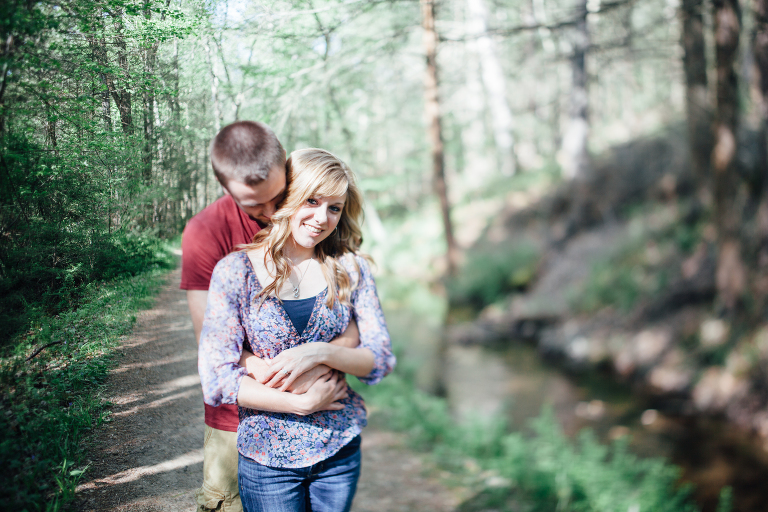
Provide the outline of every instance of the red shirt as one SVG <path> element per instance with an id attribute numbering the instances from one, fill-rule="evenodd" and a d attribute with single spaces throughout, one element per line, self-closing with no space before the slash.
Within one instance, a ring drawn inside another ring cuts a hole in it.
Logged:
<path id="1" fill-rule="evenodd" d="M 208 290 L 213 269 L 220 259 L 236 249 L 238 245 L 250 243 L 260 227 L 258 223 L 241 210 L 229 195 L 224 195 L 192 218 L 187 224 L 182 236 L 182 274 L 180 288 L 186 290 Z M 205 425 L 221 430 L 235 432 L 239 422 L 237 405 L 226 404 L 216 407 L 205 404 Z"/>

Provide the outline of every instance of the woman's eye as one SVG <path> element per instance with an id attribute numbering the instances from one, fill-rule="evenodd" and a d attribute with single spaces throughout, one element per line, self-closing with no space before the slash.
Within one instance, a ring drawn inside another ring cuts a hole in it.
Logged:
<path id="1" fill-rule="evenodd" d="M 332 211 L 336 213 L 337 213 L 341 212 L 341 208 L 337 206 L 331 206 L 330 209 Z"/>
<path id="2" fill-rule="evenodd" d="M 313 198 L 309 198 L 308 200 L 307 198 L 307 203 L 311 205 L 316 205 L 318 204 L 317 200 Z"/>

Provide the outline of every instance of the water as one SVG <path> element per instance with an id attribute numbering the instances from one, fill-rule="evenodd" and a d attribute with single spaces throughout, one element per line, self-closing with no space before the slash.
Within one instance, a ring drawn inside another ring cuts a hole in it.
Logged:
<path id="1" fill-rule="evenodd" d="M 720 489 L 729 485 L 734 489 L 734 512 L 765 512 L 768 508 L 768 486 L 762 485 L 768 478 L 768 450 L 758 439 L 721 420 L 680 414 L 680 404 L 671 400 L 634 393 L 631 388 L 597 372 L 574 376 L 551 362 L 543 361 L 533 346 L 511 340 L 498 348 L 474 346 L 452 346 L 441 349 L 439 324 L 427 316 L 410 314 L 402 309 L 389 311 L 387 317 L 393 337 L 404 350 L 400 363 L 416 365 L 419 385 L 426 389 L 441 388 L 436 383 L 442 380 L 452 410 L 460 418 L 475 414 L 504 414 L 513 429 L 526 429 L 530 419 L 537 417 L 545 404 L 552 407 L 565 433 L 574 436 L 581 428 L 591 428 L 605 443 L 619 436 L 630 436 L 630 450 L 642 457 L 665 457 L 683 470 L 682 480 L 696 485 L 695 497 L 704 512 L 715 512 Z"/>
<path id="2" fill-rule="evenodd" d="M 636 394 L 627 386 L 618 384 L 608 377 L 596 374 L 577 376 L 568 374 L 553 364 L 542 361 L 533 346 L 511 342 L 502 349 L 454 346 L 449 348 L 445 367 L 449 402 L 459 418 L 474 414 L 504 414 L 514 429 L 525 429 L 530 419 L 539 415 L 542 405 L 551 405 L 565 433 L 572 436 L 583 428 L 591 428 L 605 443 L 620 436 L 629 436 L 631 451 L 645 457 L 665 457 L 683 469 L 683 479 L 696 485 L 696 498 L 704 512 L 715 511 L 720 490 L 728 484 L 734 488 L 734 512 L 764 512 L 768 507 L 768 488 L 762 484 L 768 477 L 768 452 L 757 439 L 720 420 L 681 415 L 675 412 L 677 404 L 666 403 L 658 398 Z"/>

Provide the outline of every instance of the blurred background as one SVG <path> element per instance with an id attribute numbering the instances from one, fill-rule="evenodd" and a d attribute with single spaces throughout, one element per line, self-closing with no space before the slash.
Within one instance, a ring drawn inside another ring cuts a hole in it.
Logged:
<path id="1" fill-rule="evenodd" d="M 161 242 L 178 236 L 189 219 L 222 193 L 208 165 L 208 141 L 223 126 L 241 118 L 269 123 L 287 150 L 319 146 L 337 154 L 356 172 L 367 199 L 364 250 L 377 261 L 377 280 L 401 366 L 391 383 L 369 391 L 373 421 L 403 431 L 477 491 L 461 510 L 766 510 L 768 466 L 768 0 L 382 0 L 378 1 L 86 0 L 25 2 L 9 0 L 0 7 L 0 174 L 0 255 L 2 344 L 13 344 L 37 315 L 72 310 L 90 283 L 136 273 L 156 262 Z"/>

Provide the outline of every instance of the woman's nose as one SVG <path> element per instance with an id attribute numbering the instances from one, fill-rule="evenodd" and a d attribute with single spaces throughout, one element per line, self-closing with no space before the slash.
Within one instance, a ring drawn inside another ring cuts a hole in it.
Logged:
<path id="1" fill-rule="evenodd" d="M 322 224 L 326 222 L 327 220 L 327 206 L 323 205 L 321 205 L 321 206 L 315 209 L 315 221 Z"/>

